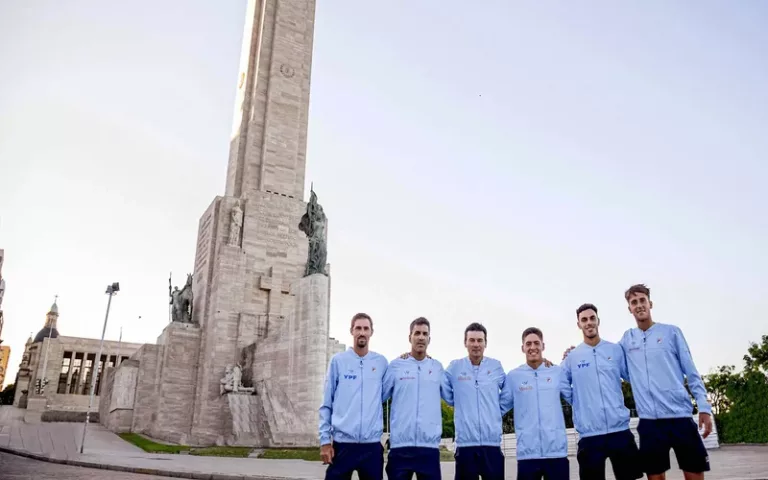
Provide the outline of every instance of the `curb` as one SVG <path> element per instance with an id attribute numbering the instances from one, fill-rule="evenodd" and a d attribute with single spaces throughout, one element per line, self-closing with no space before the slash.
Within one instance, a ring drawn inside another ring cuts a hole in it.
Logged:
<path id="1" fill-rule="evenodd" d="M 290 480 L 290 477 L 277 477 L 254 475 L 239 475 L 177 471 L 152 468 L 105 464 L 76 460 L 57 458 L 16 449 L 0 446 L 0 452 L 44 462 L 65 465 L 94 469 L 116 471 L 157 476 L 162 476 L 176 478 L 185 478 L 197 480 Z"/>

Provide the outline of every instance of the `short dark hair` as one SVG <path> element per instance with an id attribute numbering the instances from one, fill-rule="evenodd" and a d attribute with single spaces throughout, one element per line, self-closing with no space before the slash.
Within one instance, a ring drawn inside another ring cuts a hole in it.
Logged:
<path id="1" fill-rule="evenodd" d="M 472 331 L 477 332 L 482 332 L 484 335 L 484 339 L 487 343 L 487 331 L 485 327 L 481 324 L 476 322 L 472 323 L 466 327 L 464 334 L 464 340 L 466 341 L 467 337 L 467 333 Z"/>
<path id="2" fill-rule="evenodd" d="M 587 310 L 593 310 L 597 315 L 598 311 L 597 307 L 593 304 L 589 303 L 585 303 L 578 307 L 576 311 L 577 319 L 581 313 Z"/>
<path id="3" fill-rule="evenodd" d="M 417 318 L 411 322 L 410 327 L 410 333 L 412 333 L 415 326 L 420 325 L 426 325 L 430 331 L 431 329 L 430 322 L 424 317 L 419 317 Z"/>
<path id="4" fill-rule="evenodd" d="M 530 327 L 525 329 L 522 335 L 522 341 L 525 341 L 525 339 L 528 335 L 533 334 L 537 335 L 542 342 L 543 340 L 543 334 L 541 330 L 539 328 L 535 327 Z"/>
<path id="5" fill-rule="evenodd" d="M 628 288 L 625 292 L 624 297 L 625 295 L 625 300 L 629 301 L 630 296 L 634 294 L 645 294 L 650 300 L 650 289 L 644 284 L 635 284 Z"/>
<path id="6" fill-rule="evenodd" d="M 364 319 L 368 320 L 370 324 L 370 328 L 373 329 L 373 321 L 369 315 L 365 313 L 356 313 L 352 318 L 350 326 L 350 329 L 354 328 L 354 325 L 357 320 Z"/>

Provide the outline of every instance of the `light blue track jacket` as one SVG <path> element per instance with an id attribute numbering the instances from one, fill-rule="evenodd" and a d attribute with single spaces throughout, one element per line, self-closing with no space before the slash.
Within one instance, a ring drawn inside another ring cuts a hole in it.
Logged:
<path id="1" fill-rule="evenodd" d="M 570 352 L 561 364 L 567 382 L 572 385 L 573 395 L 573 419 L 575 428 L 581 437 L 588 437 L 622 431 L 629 428 L 630 411 L 625 407 L 621 383 L 622 379 L 629 381 L 625 356 L 621 345 L 602 340 L 594 347 L 583 343 Z"/>
<path id="2" fill-rule="evenodd" d="M 386 358 L 377 353 L 369 351 L 364 357 L 358 356 L 352 347 L 348 350 L 335 354 L 330 361 L 325 382 L 323 402 L 319 409 L 319 434 L 321 446 L 334 441 L 344 443 L 367 443 L 380 442 L 383 430 L 382 384 L 388 365 Z"/>
<path id="3" fill-rule="evenodd" d="M 429 357 L 417 360 L 410 355 L 406 358 L 398 357 L 390 363 L 384 378 L 383 394 L 384 400 L 392 398 L 390 409 L 390 448 L 409 447 L 420 447 L 439 448 L 442 432 L 441 389 L 444 368 L 440 362 Z"/>
<path id="4" fill-rule="evenodd" d="M 516 439 L 516 455 L 518 460 L 560 458 L 568 456 L 566 430 L 561 401 L 561 395 L 570 403 L 571 395 L 571 388 L 560 366 L 546 367 L 542 364 L 535 370 L 526 363 L 508 372 L 501 395 L 500 413 L 504 414 L 513 408 Z"/>
<path id="5" fill-rule="evenodd" d="M 642 419 L 654 419 L 691 417 L 693 410 L 691 398 L 684 385 L 685 377 L 698 406 L 699 411 L 703 413 L 711 413 L 711 407 L 707 400 L 705 387 L 693 361 L 689 348 L 681 330 L 673 325 L 656 323 L 644 332 L 636 327 L 626 331 L 619 343 L 625 351 L 630 379 L 638 415 Z"/>
<path id="6" fill-rule="evenodd" d="M 478 366 L 473 366 L 468 357 L 452 361 L 446 369 L 443 378 L 443 397 L 448 404 L 454 406 L 455 443 L 457 447 L 482 446 L 500 446 L 502 432 L 500 404 L 499 405 L 500 391 L 504 384 L 505 374 L 501 363 L 496 359 L 484 357 Z"/>

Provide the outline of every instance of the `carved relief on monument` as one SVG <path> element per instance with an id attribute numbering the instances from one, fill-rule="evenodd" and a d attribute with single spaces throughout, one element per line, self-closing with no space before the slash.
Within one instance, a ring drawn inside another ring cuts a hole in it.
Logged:
<path id="1" fill-rule="evenodd" d="M 275 246 L 288 247 L 294 247 L 298 245 L 298 236 L 295 230 L 289 227 L 298 224 L 298 215 L 293 213 L 294 202 L 283 201 L 283 198 L 275 195 L 267 201 L 262 200 L 256 204 L 256 226 L 259 240 Z"/>
<path id="2" fill-rule="evenodd" d="M 205 267 L 207 267 L 210 253 L 209 250 L 211 245 L 212 213 L 208 211 L 200 224 L 197 243 L 197 248 L 194 271 L 195 275 L 198 275 L 198 280 Z"/>

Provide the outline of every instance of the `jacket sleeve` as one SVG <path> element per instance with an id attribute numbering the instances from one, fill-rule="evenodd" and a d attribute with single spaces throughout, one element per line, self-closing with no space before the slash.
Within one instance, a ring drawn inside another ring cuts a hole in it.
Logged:
<path id="1" fill-rule="evenodd" d="M 336 359 L 334 356 L 330 362 L 325 381 L 323 401 L 319 409 L 319 436 L 321 445 L 331 444 L 332 430 L 331 420 L 332 414 L 332 407 L 338 381 L 338 371 Z"/>
<path id="2" fill-rule="evenodd" d="M 382 392 L 382 402 L 387 401 L 392 396 L 394 388 L 394 381 L 395 377 L 394 372 L 394 360 L 387 368 L 383 379 Z"/>
<path id="3" fill-rule="evenodd" d="M 453 381 L 451 369 L 452 363 L 447 367 L 449 368 L 444 369 L 442 377 L 441 390 L 441 396 L 444 401 L 450 406 L 454 406 L 454 400 Z"/>
<path id="4" fill-rule="evenodd" d="M 561 364 L 560 381 L 559 386 L 560 392 L 562 396 L 570 406 L 573 402 L 572 375 L 570 364 L 570 358 L 567 356 Z"/>
<path id="5" fill-rule="evenodd" d="M 631 383 L 630 381 L 627 361 L 626 354 L 623 347 L 619 344 L 617 350 L 620 376 L 625 382 Z"/>
<path id="6" fill-rule="evenodd" d="M 511 371 L 510 374 L 506 375 L 505 379 L 500 395 L 500 407 L 501 415 L 504 416 L 508 412 L 514 407 L 514 393 L 513 382 L 510 381 Z"/>
<path id="7" fill-rule="evenodd" d="M 691 355 L 689 347 L 680 328 L 675 328 L 674 339 L 677 356 L 682 370 L 687 378 L 688 386 L 696 401 L 699 412 L 711 414 L 711 407 L 707 399 L 707 393 L 701 377 L 696 368 Z"/>

